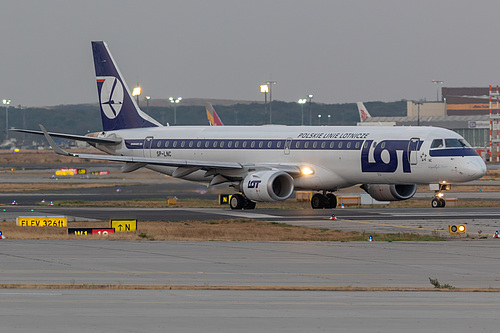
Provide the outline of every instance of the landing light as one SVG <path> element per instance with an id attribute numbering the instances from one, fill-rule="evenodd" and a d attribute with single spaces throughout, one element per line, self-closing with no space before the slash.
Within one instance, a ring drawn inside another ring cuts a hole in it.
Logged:
<path id="1" fill-rule="evenodd" d="M 444 194 L 440 192 L 441 193 L 439 193 L 436 195 L 440 198 L 444 196 Z"/>
<path id="2" fill-rule="evenodd" d="M 310 175 L 314 173 L 314 171 L 309 167 L 304 167 L 301 169 L 301 173 L 304 175 Z"/>

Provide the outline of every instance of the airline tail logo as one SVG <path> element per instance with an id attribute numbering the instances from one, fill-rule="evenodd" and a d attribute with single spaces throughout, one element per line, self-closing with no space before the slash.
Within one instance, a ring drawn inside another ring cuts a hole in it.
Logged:
<path id="1" fill-rule="evenodd" d="M 368 119 L 368 115 L 367 112 L 363 109 L 360 108 L 359 110 L 360 114 L 360 117 L 362 122 L 366 120 L 367 117 Z"/>
<path id="2" fill-rule="evenodd" d="M 115 119 L 120 112 L 123 105 L 124 93 L 123 85 L 119 79 L 113 76 L 106 76 L 97 78 L 97 83 L 100 90 L 100 103 L 102 111 L 108 119 Z"/>

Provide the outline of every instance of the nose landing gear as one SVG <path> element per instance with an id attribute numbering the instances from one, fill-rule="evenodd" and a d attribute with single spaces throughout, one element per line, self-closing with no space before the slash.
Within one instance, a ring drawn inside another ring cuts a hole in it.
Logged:
<path id="1" fill-rule="evenodd" d="M 431 201 L 431 206 L 434 208 L 440 208 L 445 207 L 446 203 L 444 196 L 443 191 L 450 190 L 451 186 L 450 184 L 430 184 L 430 189 L 435 191 L 435 193 L 434 197 Z"/>

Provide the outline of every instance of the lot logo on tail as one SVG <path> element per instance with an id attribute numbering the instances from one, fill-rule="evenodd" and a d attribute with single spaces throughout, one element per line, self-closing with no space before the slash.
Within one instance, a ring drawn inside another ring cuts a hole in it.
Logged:
<path id="1" fill-rule="evenodd" d="M 123 104 L 124 92 L 123 86 L 119 79 L 115 77 L 111 76 L 106 76 L 97 78 L 97 83 L 100 90 L 100 102 L 102 111 L 108 119 L 113 119 L 117 117 L 121 110 Z"/>

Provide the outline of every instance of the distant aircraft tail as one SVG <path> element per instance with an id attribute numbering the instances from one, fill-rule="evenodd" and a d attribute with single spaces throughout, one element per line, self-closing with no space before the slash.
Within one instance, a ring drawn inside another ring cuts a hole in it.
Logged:
<path id="1" fill-rule="evenodd" d="M 223 124 L 218 115 L 214 109 L 212 105 L 212 104 L 207 102 L 205 105 L 208 120 L 211 126 L 223 126 Z"/>
<path id="2" fill-rule="evenodd" d="M 104 131 L 135 128 L 155 127 L 162 126 L 161 124 L 139 109 L 137 104 L 132 96 L 124 79 L 115 63 L 106 43 L 102 41 L 92 41 L 92 46 L 97 85 L 103 128 Z"/>
<path id="3" fill-rule="evenodd" d="M 363 122 L 368 118 L 372 117 L 371 116 L 362 102 L 357 102 L 357 105 L 360 117 L 360 121 Z"/>

